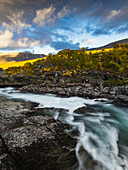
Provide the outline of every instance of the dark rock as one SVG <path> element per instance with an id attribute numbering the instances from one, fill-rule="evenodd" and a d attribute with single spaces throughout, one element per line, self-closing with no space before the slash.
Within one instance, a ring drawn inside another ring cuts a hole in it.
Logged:
<path id="1" fill-rule="evenodd" d="M 80 114 L 85 114 L 85 115 L 89 113 L 95 113 L 97 111 L 93 109 L 88 107 L 89 106 L 85 107 L 81 107 L 75 110 L 74 112 Z"/>
<path id="2" fill-rule="evenodd" d="M 67 110 L 61 109 L 49 108 L 37 109 L 33 108 L 39 104 L 35 103 L 25 102 L 18 101 L 8 100 L 0 96 L 0 121 L 1 119 L 0 128 L 0 169 L 9 170 L 29 170 L 56 169 L 54 170 L 63 169 L 71 169 L 77 162 L 75 155 L 75 151 L 74 149 L 76 144 L 76 140 L 65 134 L 64 130 L 70 128 L 69 126 L 58 121 L 46 115 L 48 113 L 53 113 L 58 110 L 62 114 L 66 114 Z"/>

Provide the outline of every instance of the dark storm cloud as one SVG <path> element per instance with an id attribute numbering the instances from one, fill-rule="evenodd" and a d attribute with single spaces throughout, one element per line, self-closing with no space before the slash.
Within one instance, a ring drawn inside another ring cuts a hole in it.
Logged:
<path id="1" fill-rule="evenodd" d="M 88 0 L 81 0 L 79 3 L 78 0 L 43 0 L 8 0 L 0 0 L 0 20 L 3 21 L 8 21 L 7 16 L 13 13 L 16 13 L 20 11 L 24 11 L 24 16 L 26 20 L 30 22 L 35 16 L 36 14 L 36 10 L 40 9 L 47 8 L 52 4 L 55 8 L 56 9 L 55 12 L 56 13 L 58 12 L 65 6 L 69 7 L 70 12 L 72 12 L 72 9 L 76 11 L 75 14 L 78 15 L 81 13 L 84 13 L 92 7 L 94 2 L 96 3 L 98 1 Z"/>
<path id="2" fill-rule="evenodd" d="M 6 18 L 7 17 L 9 13 L 17 12 L 22 10 L 26 12 L 25 13 L 26 19 L 31 16 L 32 19 L 35 15 L 36 10 L 39 9 L 47 8 L 52 4 L 56 9 L 55 13 L 56 12 L 60 11 L 64 6 L 69 6 L 71 11 L 72 11 L 72 8 L 76 9 L 76 10 L 75 14 L 78 15 L 82 14 L 86 16 L 86 15 L 94 18 L 100 17 L 100 18 L 104 17 L 107 13 L 113 9 L 118 10 L 121 8 L 122 8 L 122 13 L 126 13 L 128 12 L 127 7 L 126 9 L 124 8 L 128 5 L 128 1 L 126 0 L 112 0 L 114 1 L 108 0 L 79 0 L 81 1 L 75 0 L 35 0 L 0 0 L 0 18 L 1 20 Z M 125 15 L 124 17 L 126 18 L 127 16 Z M 120 14 L 122 15 L 124 14 Z"/>
<path id="3" fill-rule="evenodd" d="M 1 47 L 6 49 L 11 44 L 15 44 L 18 40 L 19 46 L 25 47 L 25 42 L 27 47 L 29 42 L 33 45 L 32 40 L 36 44 L 49 44 L 57 50 L 64 48 L 78 48 L 79 43 L 74 44 L 71 40 L 72 39 L 68 40 L 68 36 L 72 33 L 79 35 L 83 31 L 88 33 L 93 36 L 108 35 L 112 33 L 120 33 L 128 31 L 128 18 L 127 20 L 128 12 L 128 0 L 79 0 L 81 1 L 75 0 L 0 0 L 0 38 L 4 36 L 9 37 L 7 40 L 8 43 Z M 55 33 L 58 28 L 68 33 L 68 35 L 63 34 L 59 33 Z M 80 29 L 79 25 L 82 23 L 84 27 Z M 8 48 L 18 48 L 16 46 Z M 31 41 L 27 41 L 28 38 Z"/>

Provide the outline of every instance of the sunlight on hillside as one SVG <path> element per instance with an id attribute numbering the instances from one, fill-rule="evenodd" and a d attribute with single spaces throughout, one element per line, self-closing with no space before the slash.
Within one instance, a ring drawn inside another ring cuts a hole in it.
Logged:
<path id="1" fill-rule="evenodd" d="M 6 56 L 11 57 L 15 57 L 20 53 L 14 52 L 15 53 L 12 52 L 10 53 L 0 53 L 0 68 L 6 69 L 10 67 L 15 67 L 24 66 L 24 64 L 29 62 L 32 63 L 40 59 L 41 59 L 41 58 L 30 60 L 23 61 L 17 62 L 14 61 L 8 62 L 3 59 L 5 55 Z M 114 48 L 109 48 L 111 49 L 106 49 L 100 50 L 102 49 L 98 50 L 86 51 L 84 52 L 88 54 L 91 52 L 93 54 L 103 52 L 101 51 L 107 52 L 113 49 Z M 43 57 L 43 59 L 46 59 L 46 57 Z M 2 56 L 2 60 L 1 58 Z"/>
<path id="2" fill-rule="evenodd" d="M 101 51 L 108 52 L 111 50 L 113 50 L 113 48 L 109 48 L 107 49 L 101 49 L 97 50 L 87 51 L 86 52 L 88 55 L 91 51 L 92 54 L 96 53 L 100 53 Z"/>
<path id="3" fill-rule="evenodd" d="M 11 57 L 15 57 L 20 54 L 18 53 L 20 52 L 12 52 L 8 53 L 0 53 L 0 60 L 2 58 L 3 60 L 5 56 Z"/>
<path id="4" fill-rule="evenodd" d="M 41 59 L 43 58 L 39 58 L 37 59 L 29 60 L 17 62 L 13 61 L 15 62 L 9 62 L 3 61 L 1 62 L 0 60 L 0 68 L 6 69 L 10 67 L 17 67 L 25 65 L 23 64 L 30 62 L 28 63 L 32 63 L 40 59 Z M 46 57 L 43 57 L 44 60 Z"/>

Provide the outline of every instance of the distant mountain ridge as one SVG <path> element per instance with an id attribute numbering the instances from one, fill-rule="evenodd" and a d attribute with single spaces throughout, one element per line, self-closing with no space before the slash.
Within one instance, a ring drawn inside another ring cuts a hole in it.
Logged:
<path id="1" fill-rule="evenodd" d="M 16 62 L 29 60 L 41 58 L 45 57 L 45 55 L 43 54 L 34 54 L 26 52 L 19 52 L 18 54 L 13 57 L 12 55 L 11 58 L 9 54 L 1 56 L 0 58 L 3 60 L 7 61 L 8 62 L 15 61 Z"/>
<path id="2" fill-rule="evenodd" d="M 128 43 L 128 38 L 127 38 L 125 39 L 124 39 L 117 41 L 112 42 L 104 46 L 99 47 L 95 48 L 88 49 L 91 50 L 96 50 L 106 48 L 112 48 L 114 44 L 124 44 Z"/>

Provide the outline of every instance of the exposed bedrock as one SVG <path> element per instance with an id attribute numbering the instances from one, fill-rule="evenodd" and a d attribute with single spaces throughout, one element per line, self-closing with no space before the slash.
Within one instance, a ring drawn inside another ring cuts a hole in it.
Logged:
<path id="1" fill-rule="evenodd" d="M 64 130 L 70 128 L 67 124 L 63 124 L 59 121 L 57 121 L 50 117 L 43 114 L 43 110 L 36 110 L 34 107 L 38 105 L 37 103 L 33 103 L 25 102 L 18 101 L 8 100 L 0 96 L 0 169 L 9 170 L 28 170 L 57 169 L 70 169 L 77 165 L 77 159 L 76 161 L 75 151 L 76 139 L 74 139 L 65 133 Z M 48 112 L 50 110 L 45 109 L 44 112 Z"/>

